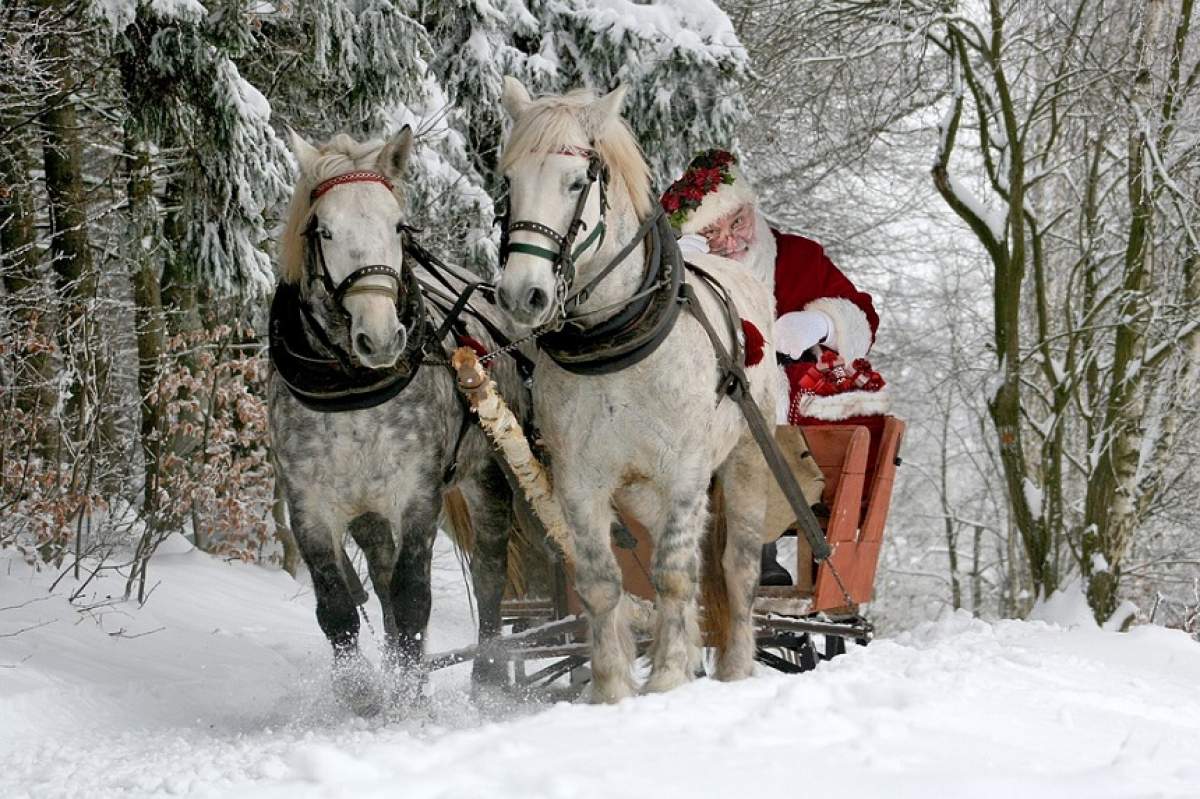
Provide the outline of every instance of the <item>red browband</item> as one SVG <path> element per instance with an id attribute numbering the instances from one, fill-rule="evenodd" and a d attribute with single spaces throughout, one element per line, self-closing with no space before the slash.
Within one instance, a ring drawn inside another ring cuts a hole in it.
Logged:
<path id="1" fill-rule="evenodd" d="M 383 175 L 373 171 L 353 171 L 331 178 L 317 185 L 310 193 L 310 200 L 314 201 L 334 187 L 350 183 L 367 182 L 379 183 L 386 187 L 389 191 L 393 191 L 393 185 L 389 179 Z"/>

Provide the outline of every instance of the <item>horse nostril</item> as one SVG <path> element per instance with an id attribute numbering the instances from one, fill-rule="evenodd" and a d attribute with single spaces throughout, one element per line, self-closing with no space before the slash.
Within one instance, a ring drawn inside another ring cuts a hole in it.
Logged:
<path id="1" fill-rule="evenodd" d="M 368 356 L 374 354 L 374 348 L 370 339 L 365 333 L 359 332 L 355 338 L 355 345 L 361 354 Z"/>
<path id="2" fill-rule="evenodd" d="M 546 306 L 548 301 L 547 293 L 543 289 L 535 287 L 530 289 L 527 296 L 527 304 L 530 309 L 536 311 L 540 310 Z"/>
<path id="3" fill-rule="evenodd" d="M 496 292 L 497 303 L 503 310 L 511 312 L 513 310 L 511 304 L 510 298 L 505 286 L 499 286 Z"/>

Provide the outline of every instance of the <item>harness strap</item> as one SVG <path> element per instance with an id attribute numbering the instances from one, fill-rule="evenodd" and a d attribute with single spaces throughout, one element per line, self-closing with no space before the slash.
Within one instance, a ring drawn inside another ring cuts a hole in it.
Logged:
<path id="1" fill-rule="evenodd" d="M 398 301 L 400 292 L 403 286 L 401 277 L 393 268 L 385 264 L 373 264 L 356 269 L 337 286 L 332 295 L 335 305 L 342 308 L 342 302 L 346 296 L 359 293 L 379 293 L 385 295 L 393 302 Z M 366 285 L 362 286 L 356 285 L 359 280 L 371 276 L 382 276 L 393 280 L 393 287 Z M 322 263 L 324 266 L 324 257 L 322 248 Z M 323 274 L 328 275 L 327 268 Z"/>
<path id="2" fill-rule="evenodd" d="M 611 261 L 584 286 L 567 297 L 566 304 L 570 310 L 587 301 L 592 291 L 618 266 L 625 260 L 638 244 L 642 242 L 657 223 L 658 217 L 664 213 L 661 205 L 655 204 L 655 209 L 644 221 L 631 239 Z"/>
<path id="3" fill-rule="evenodd" d="M 447 484 L 456 476 L 458 465 L 458 456 L 463 442 L 469 430 L 473 415 L 470 408 L 469 403 L 460 391 L 456 391 L 455 395 L 459 398 L 459 404 L 462 411 L 458 432 L 452 449 L 450 459 L 443 472 L 442 479 L 443 484 Z"/>
<path id="4" fill-rule="evenodd" d="M 827 560 L 832 550 L 811 509 L 804 499 L 803 494 L 757 404 L 749 394 L 748 381 L 741 363 L 733 358 L 703 310 L 693 287 L 685 283 L 681 293 L 690 313 L 697 319 L 709 337 L 722 372 L 720 388 L 738 404 L 765 459 L 793 511 L 817 561 Z M 740 324 L 740 318 L 730 297 L 723 289 L 715 294 L 725 307 L 725 315 L 731 326 Z M 691 264 L 687 264 L 687 268 L 702 278 L 711 290 L 715 281 L 712 276 Z M 846 593 L 839 576 L 835 574 L 840 587 Z M 735 353 L 740 348 L 734 335 Z"/>
<path id="5" fill-rule="evenodd" d="M 453 285 L 443 272 L 450 271 L 448 266 L 414 239 L 411 234 L 406 237 L 405 251 L 419 263 L 440 283 L 452 294 L 461 294 L 458 301 L 446 312 L 446 317 L 435 340 L 440 341 L 453 325 L 457 324 L 462 313 L 466 311 L 484 328 L 501 350 L 507 351 L 515 361 L 520 375 L 524 381 L 532 377 L 534 366 L 533 361 L 520 352 L 509 348 L 511 341 L 497 325 L 469 305 L 470 294 L 476 292 L 486 295 L 494 290 L 492 285 L 481 281 L 472 281 L 464 280 L 465 286 L 460 290 Z"/>
<path id="6" fill-rule="evenodd" d="M 553 261 L 558 258 L 558 252 L 549 249 L 526 243 L 516 242 L 518 243 L 509 243 L 507 252 L 510 254 L 514 252 L 532 255 Z M 515 228 L 515 224 L 510 230 L 515 229 L 519 230 L 524 228 Z"/>

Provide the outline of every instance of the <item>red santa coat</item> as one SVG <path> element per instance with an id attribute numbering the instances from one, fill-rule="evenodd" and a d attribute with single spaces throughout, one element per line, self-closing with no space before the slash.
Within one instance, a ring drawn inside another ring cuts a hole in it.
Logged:
<path id="1" fill-rule="evenodd" d="M 803 310 L 824 312 L 832 321 L 835 349 L 847 365 L 866 356 L 873 342 L 880 321 L 870 295 L 857 289 L 828 257 L 819 243 L 803 237 L 771 230 L 776 247 L 775 280 L 776 316 Z M 853 391 L 828 397 L 800 397 L 800 380 L 811 367 L 805 363 L 792 363 L 784 367 L 791 390 L 790 424 L 818 424 L 833 421 L 856 421 L 886 412 L 888 404 L 886 392 Z"/>
<path id="2" fill-rule="evenodd" d="M 776 244 L 775 279 L 776 317 L 799 310 L 822 310 L 834 320 L 840 352 L 847 361 L 866 356 L 880 322 L 870 295 L 857 290 L 853 284 L 826 255 L 821 245 L 811 239 L 771 229 Z M 846 304 L 861 311 L 861 317 Z"/>

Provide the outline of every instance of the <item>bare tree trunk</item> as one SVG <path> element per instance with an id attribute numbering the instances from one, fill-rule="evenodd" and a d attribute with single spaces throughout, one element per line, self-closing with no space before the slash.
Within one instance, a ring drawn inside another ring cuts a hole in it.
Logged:
<path id="1" fill-rule="evenodd" d="M 1124 260 L 1120 311 L 1113 352 L 1112 379 L 1103 409 L 1105 419 L 1098 433 L 1100 441 L 1091 443 L 1101 454 L 1087 491 L 1086 522 L 1080 561 L 1089 601 L 1098 621 L 1107 620 L 1116 610 L 1122 565 L 1138 525 L 1141 494 L 1138 474 L 1146 428 L 1147 390 L 1146 335 L 1152 311 L 1146 302 L 1154 281 L 1154 234 L 1157 195 L 1162 191 L 1148 148 L 1162 150 L 1172 119 L 1169 103 L 1156 110 L 1152 96 L 1153 62 L 1161 48 L 1162 31 L 1170 10 L 1165 0 L 1150 0 L 1144 5 L 1142 26 L 1137 46 L 1138 62 L 1131 100 L 1133 114 L 1128 139 L 1127 188 L 1131 213 Z M 1173 58 L 1176 75 L 1189 34 L 1192 1 L 1185 0 L 1174 38 Z"/>
<path id="2" fill-rule="evenodd" d="M 155 254 L 160 244 L 156 221 L 158 216 L 153 194 L 152 164 L 148 147 L 127 126 L 125 137 L 125 156 L 127 168 L 129 264 L 135 303 L 135 336 L 138 354 L 138 385 L 140 397 L 141 443 L 144 460 L 144 499 L 143 514 L 147 525 L 156 537 L 160 520 L 157 491 L 163 435 L 160 413 L 163 401 L 152 396 L 162 365 L 165 348 L 162 306 Z"/>
<path id="3" fill-rule="evenodd" d="M 87 407 L 87 386 L 95 376 L 85 350 L 88 340 L 93 338 L 94 322 L 90 315 L 89 304 L 96 294 L 97 282 L 90 249 L 87 225 L 87 201 L 82 178 L 82 145 L 73 94 L 78 76 L 72 73 L 69 45 L 61 35 L 53 35 L 46 46 L 52 66 L 56 90 L 46 97 L 40 121 L 43 134 L 43 157 L 50 222 L 50 251 L 60 299 L 61 316 L 57 321 L 60 348 L 74 370 L 71 404 L 80 437 L 92 410 Z"/>
<path id="4" fill-rule="evenodd" d="M 0 144 L 0 270 L 6 291 L 15 301 L 15 323 L 32 337 L 30 352 L 18 354 L 18 373 L 14 375 L 16 405 L 42 426 L 38 430 L 38 443 L 42 456 L 47 456 L 55 450 L 56 432 L 50 411 L 55 405 L 55 393 L 52 383 L 54 366 L 49 345 L 54 339 L 52 314 L 46 306 L 39 266 L 40 255 L 35 227 L 36 215 L 28 154 L 18 132 L 10 133 L 8 139 Z M 0 129 L 16 125 L 20 120 L 0 117 Z"/>
<path id="5" fill-rule="evenodd" d="M 939 470 L 940 492 L 947 549 L 948 564 L 952 596 L 952 606 L 956 610 L 962 607 L 962 592 L 959 575 L 957 546 L 958 530 L 949 498 L 949 479 L 948 442 L 951 408 L 943 408 Z"/>
<path id="6" fill-rule="evenodd" d="M 985 529 L 977 524 L 974 528 L 972 544 L 971 588 L 972 596 L 972 613 L 978 617 L 982 612 L 983 590 L 983 580 L 980 566 L 981 562 L 982 536 Z"/>

